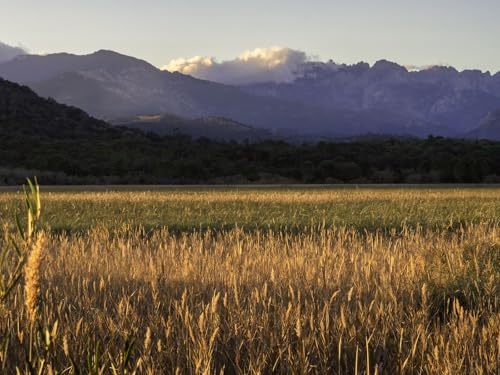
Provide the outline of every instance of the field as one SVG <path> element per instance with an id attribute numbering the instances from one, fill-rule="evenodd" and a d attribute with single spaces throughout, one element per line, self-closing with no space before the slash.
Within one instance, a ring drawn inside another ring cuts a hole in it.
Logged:
<path id="1" fill-rule="evenodd" d="M 79 231 L 98 226 L 114 229 L 124 225 L 152 229 L 165 226 L 174 231 L 188 231 L 207 228 L 218 230 L 238 227 L 248 229 L 300 230 L 324 224 L 328 226 L 345 226 L 372 231 L 418 225 L 427 227 L 442 228 L 473 222 L 500 222 L 500 188 L 327 188 L 200 188 L 159 188 L 148 190 L 141 188 L 114 188 L 108 191 L 103 187 L 78 188 L 67 191 L 60 188 L 42 188 L 44 206 L 42 224 L 56 231 Z M 23 198 L 22 193 L 6 190 L 0 193 L 0 222 L 11 221 L 13 213 Z"/>
<path id="2" fill-rule="evenodd" d="M 5 224 L 1 240 L 2 249 L 20 243 L 21 252 L 27 256 L 22 277 L 7 297 L 0 301 L 0 368 L 6 373 L 57 373 L 106 374 L 211 373 L 428 374 L 500 374 L 500 188 L 390 188 L 156 188 L 151 190 L 118 188 L 61 190 L 42 188 L 40 230 L 28 239 L 15 234 L 14 211 L 23 212 L 23 193 L 6 190 L 0 193 L 0 221 Z M 15 264 L 16 252 L 10 252 L 2 269 L 2 280 L 7 280 Z M 20 224 L 25 227 L 25 213 Z"/>

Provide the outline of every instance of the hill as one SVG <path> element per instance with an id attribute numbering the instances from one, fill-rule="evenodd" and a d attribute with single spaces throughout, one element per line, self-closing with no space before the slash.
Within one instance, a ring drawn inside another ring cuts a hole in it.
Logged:
<path id="1" fill-rule="evenodd" d="M 112 127 L 103 121 L 90 117 L 83 111 L 77 108 L 60 104 L 51 99 L 45 99 L 38 96 L 29 88 L 1 79 L 0 80 L 0 134 L 4 140 L 14 139 L 19 137 L 34 138 L 44 141 L 70 140 L 79 141 L 90 139 L 105 139 L 122 135 L 123 131 Z"/>
<path id="2" fill-rule="evenodd" d="M 216 140 L 239 141 L 245 141 L 256 142 L 254 141 L 276 138 L 272 133 L 264 129 L 260 129 L 245 125 L 232 120 L 221 117 L 208 117 L 196 119 L 188 119 L 169 114 L 160 114 L 162 115 L 137 116 L 134 118 L 117 120 L 112 123 L 141 130 L 145 132 L 152 132 L 161 135 L 187 135 L 196 139 L 201 138 L 207 138 Z"/>

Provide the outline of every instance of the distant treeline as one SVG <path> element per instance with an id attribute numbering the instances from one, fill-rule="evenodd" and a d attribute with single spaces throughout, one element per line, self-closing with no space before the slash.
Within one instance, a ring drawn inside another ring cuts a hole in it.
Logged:
<path id="1" fill-rule="evenodd" d="M 16 184 L 23 181 L 26 174 L 37 174 L 43 184 L 200 184 L 245 183 L 489 183 L 500 183 L 500 142 L 445 139 L 440 137 L 429 137 L 425 139 L 377 139 L 347 142 L 321 142 L 314 144 L 290 144 L 280 141 L 268 141 L 257 143 L 222 142 L 205 139 L 194 140 L 184 136 L 163 137 L 131 131 L 114 131 L 102 129 L 96 137 L 57 138 L 39 137 L 34 134 L 0 135 L 0 184 Z"/>

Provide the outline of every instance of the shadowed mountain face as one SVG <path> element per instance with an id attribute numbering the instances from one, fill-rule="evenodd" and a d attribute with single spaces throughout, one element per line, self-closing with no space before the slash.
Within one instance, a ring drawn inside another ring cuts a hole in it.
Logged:
<path id="1" fill-rule="evenodd" d="M 329 109 L 314 109 L 298 104 L 251 95 L 238 88 L 196 79 L 182 74 L 162 71 L 143 61 L 109 51 L 100 51 L 91 55 L 81 56 L 62 54 L 43 56 L 23 56 L 0 65 L 0 77 L 29 85 L 41 96 L 53 98 L 60 102 L 80 107 L 94 116 L 106 119 L 155 113 L 169 113 L 189 118 L 216 116 L 230 118 L 243 123 L 271 129 L 299 129 L 303 132 L 318 132 L 327 131 L 334 134 L 342 134 L 345 129 L 343 121 L 339 121 L 339 126 L 332 126 L 332 119 L 353 116 L 349 111 L 333 111 Z"/>
<path id="2" fill-rule="evenodd" d="M 499 140 L 500 142 L 500 109 L 489 113 L 484 119 L 481 123 L 480 126 L 469 133 L 468 136 L 472 138 L 482 139 Z"/>
<path id="3" fill-rule="evenodd" d="M 94 119 L 78 108 L 62 105 L 50 99 L 45 99 L 38 96 L 28 87 L 0 79 L 0 139 L 14 139 L 18 138 L 21 142 L 29 138 L 35 138 L 42 142 L 46 140 L 52 141 L 57 140 L 71 140 L 80 141 L 86 139 L 98 139 L 102 136 L 108 136 L 113 137 L 119 135 L 123 131 L 113 127 L 100 120 Z"/>
<path id="4" fill-rule="evenodd" d="M 368 133 L 425 136 L 429 134 L 455 136 L 465 134 L 477 127 L 486 114 L 500 106 L 500 73 L 494 76 L 476 71 L 458 72 L 451 68 L 434 68 L 419 72 L 408 72 L 404 67 L 385 61 L 380 61 L 372 67 L 363 63 L 351 66 L 322 63 L 305 63 L 294 81 L 289 83 L 267 83 L 237 87 L 201 80 L 178 73 L 171 73 L 159 70 L 147 62 L 110 51 L 99 51 L 90 55 L 81 56 L 66 54 L 58 54 L 43 56 L 25 55 L 0 64 L 0 77 L 28 85 L 41 96 L 51 97 L 60 102 L 79 107 L 96 117 L 111 120 L 142 115 L 169 113 L 190 119 L 213 117 L 229 118 L 239 123 L 291 135 L 348 136 Z"/>
<path id="5" fill-rule="evenodd" d="M 500 72 L 493 76 L 489 72 L 485 73 L 471 70 L 459 72 L 453 68 L 436 67 L 416 72 L 410 72 L 397 64 L 382 60 L 378 62 L 372 67 L 364 63 L 351 66 L 322 63 L 306 63 L 292 83 L 267 83 L 244 86 L 245 90 L 252 94 L 299 102 L 308 105 L 353 110 L 375 110 L 384 111 L 430 125 L 446 134 L 461 134 L 475 128 L 488 112 L 500 106 Z"/>
<path id="6" fill-rule="evenodd" d="M 95 116 L 109 118 L 122 115 L 139 114 L 156 111 L 183 113 L 198 111 L 191 98 L 178 89 L 177 79 L 173 74 L 162 72 L 146 62 L 109 51 L 99 51 L 91 55 L 79 56 L 67 54 L 59 54 L 44 56 L 24 56 L 0 65 L 0 76 L 9 80 L 29 85 L 39 94 L 43 96 L 49 96 L 64 103 L 78 106 Z"/>
<path id="7" fill-rule="evenodd" d="M 60 104 L 51 99 L 45 99 L 38 96 L 29 88 L 12 82 L 0 79 L 0 137 L 4 135 L 9 138 L 22 137 L 33 137 L 52 141 L 63 140 L 77 141 L 87 139 L 98 140 L 104 137 L 122 137 L 124 132 L 139 139 L 145 136 L 144 132 L 151 132 L 163 135 L 189 135 L 195 138 L 203 137 L 220 140 L 254 141 L 273 138 L 272 134 L 263 129 L 256 129 L 228 119 L 212 117 L 190 120 L 172 115 L 150 116 L 140 116 L 115 122 L 115 127 L 101 120 L 94 119 L 78 108 Z M 141 131 L 129 131 L 130 127 Z"/>
<path id="8" fill-rule="evenodd" d="M 237 141 L 248 141 L 253 142 L 272 139 L 277 137 L 267 130 L 252 127 L 221 117 L 208 117 L 196 119 L 186 119 L 178 116 L 167 114 L 162 115 L 140 116 L 127 119 L 121 119 L 114 122 L 115 124 L 141 130 L 142 131 L 155 133 L 159 135 L 189 135 L 195 139 L 202 138 L 207 138 L 215 140 L 228 141 L 232 140 Z"/>

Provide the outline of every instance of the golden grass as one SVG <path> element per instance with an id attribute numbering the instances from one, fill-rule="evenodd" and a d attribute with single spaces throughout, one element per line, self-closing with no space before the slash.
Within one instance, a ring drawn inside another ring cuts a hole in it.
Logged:
<path id="1" fill-rule="evenodd" d="M 43 233 L 40 233 L 37 237 L 33 245 L 29 251 L 28 257 L 25 268 L 25 306 L 28 319 L 31 323 L 37 321 L 37 316 L 39 312 L 40 286 L 41 270 L 44 254 L 45 237 Z"/>
<path id="2" fill-rule="evenodd" d="M 247 188 L 237 188 L 219 189 L 215 188 L 185 189 L 168 189 L 157 191 L 149 191 L 145 189 L 141 191 L 77 191 L 73 190 L 63 191 L 53 191 L 45 192 L 43 196 L 44 202 L 58 202 L 71 200 L 78 201 L 106 202 L 127 201 L 133 203 L 145 203 L 153 201 L 157 203 L 168 202 L 226 202 L 230 201 L 243 202 L 292 203 L 296 204 L 307 203 L 325 203 L 343 201 L 360 201 L 376 199 L 395 200 L 427 200 L 487 198 L 499 198 L 500 188 L 495 187 L 477 188 L 455 188 L 451 187 L 431 188 L 400 188 L 396 187 L 384 188 L 286 188 L 270 188 L 257 189 Z M 16 197 L 20 193 L 12 192 L 2 192 L 0 196 L 0 202 L 6 202 Z"/>
<path id="3" fill-rule="evenodd" d="M 224 373 L 415 374 L 497 374 L 500 369 L 500 230 L 495 220 L 476 224 L 467 224 L 457 230 L 404 228 L 389 233 L 365 232 L 346 227 L 332 228 L 321 226 L 295 233 L 267 230 L 194 231 L 180 234 L 161 229 L 150 232 L 125 226 L 112 231 L 104 227 L 96 227 L 79 234 L 47 234 L 44 249 L 45 257 L 39 272 L 38 329 L 31 332 L 22 289 L 18 288 L 2 308 L 0 335 L 9 339 L 0 348 L 0 367 L 4 373 L 25 372 L 43 367 L 47 373 L 175 373 Z"/>

